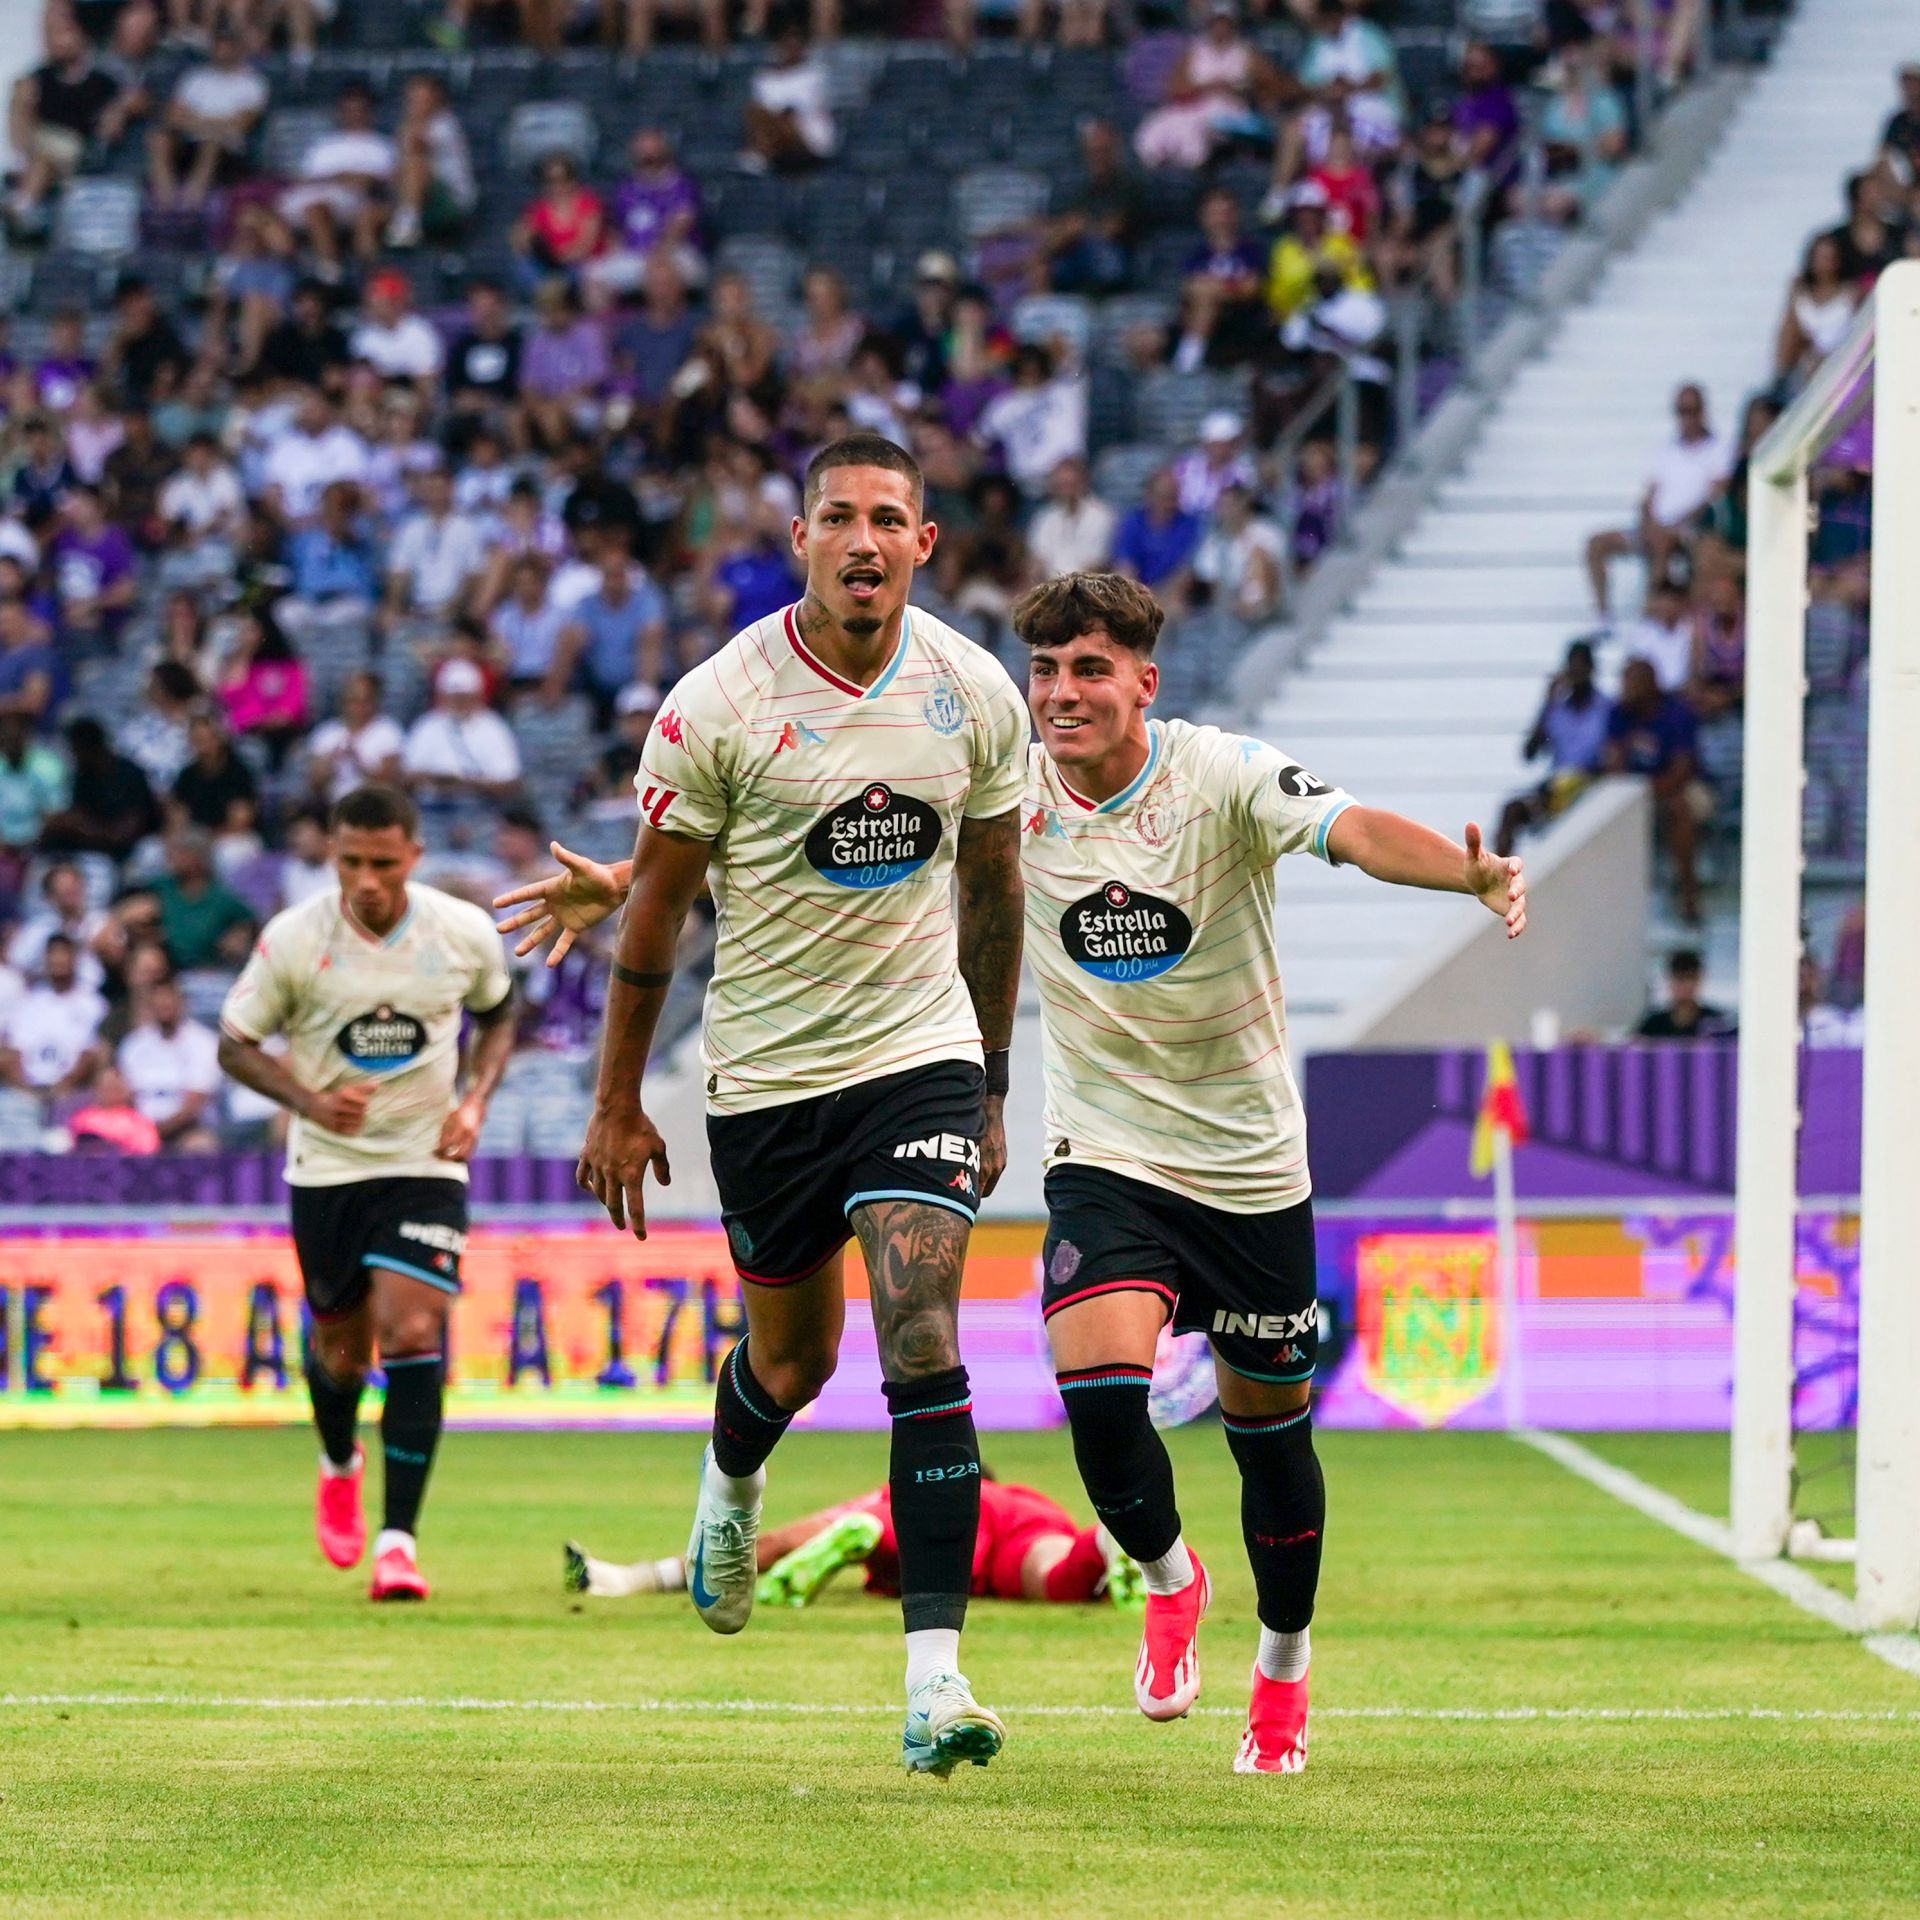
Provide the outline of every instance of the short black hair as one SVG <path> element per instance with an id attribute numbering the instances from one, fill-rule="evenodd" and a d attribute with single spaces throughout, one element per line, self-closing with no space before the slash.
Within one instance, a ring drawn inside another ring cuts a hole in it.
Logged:
<path id="1" fill-rule="evenodd" d="M 910 483 L 916 511 L 924 500 L 924 476 L 910 453 L 882 435 L 862 431 L 835 439 L 814 455 L 806 469 L 803 488 L 803 513 L 809 513 L 822 491 L 824 473 L 845 466 L 877 468 L 902 474 Z"/>
<path id="2" fill-rule="evenodd" d="M 1683 975 L 1700 975 L 1703 971 L 1702 955 L 1694 949 L 1678 949 L 1670 953 L 1667 963 L 1668 974 Z"/>
<path id="3" fill-rule="evenodd" d="M 1031 648 L 1053 648 L 1095 631 L 1105 634 L 1113 643 L 1146 658 L 1151 656 L 1164 622 L 1164 610 L 1143 585 L 1115 572 L 1080 571 L 1059 576 L 1028 591 L 1012 608 L 1011 621 L 1017 637 Z"/>
<path id="4" fill-rule="evenodd" d="M 419 811 L 410 796 L 399 789 L 376 784 L 353 789 L 334 804 L 329 819 L 329 831 L 337 832 L 343 828 L 377 831 L 392 827 L 400 827 L 409 841 L 417 840 L 419 831 Z"/>

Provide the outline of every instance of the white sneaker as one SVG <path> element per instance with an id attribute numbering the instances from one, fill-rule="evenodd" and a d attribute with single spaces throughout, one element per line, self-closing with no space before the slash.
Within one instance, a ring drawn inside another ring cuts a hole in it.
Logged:
<path id="1" fill-rule="evenodd" d="M 907 1771 L 932 1773 L 944 1778 L 964 1759 L 982 1768 L 1003 1749 L 1005 1730 L 997 1715 L 974 1700 L 968 1681 L 957 1673 L 936 1673 L 910 1693 L 902 1747 L 902 1761 Z"/>
<path id="2" fill-rule="evenodd" d="M 389 248 L 397 250 L 416 248 L 420 245 L 423 236 L 420 216 L 410 208 L 402 208 L 393 215 L 385 230 L 385 243 Z"/>
<path id="3" fill-rule="evenodd" d="M 724 1506 L 710 1491 L 708 1477 L 712 1454 L 711 1445 L 703 1455 L 698 1503 L 686 1556 L 687 1589 L 697 1612 L 714 1632 L 736 1634 L 746 1625 L 754 1604 L 757 1576 L 756 1549 L 760 1515 L 759 1488 L 764 1485 L 764 1468 L 755 1475 L 755 1496 L 750 1507 Z"/>

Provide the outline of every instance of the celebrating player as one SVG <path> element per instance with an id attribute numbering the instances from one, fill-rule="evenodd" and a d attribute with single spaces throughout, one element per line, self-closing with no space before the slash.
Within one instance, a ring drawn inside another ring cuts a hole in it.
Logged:
<path id="1" fill-rule="evenodd" d="M 1143 588 L 1117 575 L 1080 573 L 1036 587 L 1014 608 L 1014 630 L 1031 650 L 1028 702 L 1038 733 L 1022 815 L 1029 947 L 1044 1014 L 1047 1235 L 1043 1252 L 1043 1307 L 1077 1461 L 1096 1513 L 1142 1569 L 1149 1596 L 1134 1684 L 1138 1706 L 1156 1721 L 1185 1715 L 1200 1691 L 1197 1630 L 1208 1603 L 1208 1574 L 1182 1538 L 1170 1460 L 1147 1415 L 1152 1365 L 1161 1325 L 1206 1332 L 1213 1346 L 1223 1426 L 1242 1478 L 1242 1525 L 1262 1623 L 1248 1720 L 1235 1771 L 1296 1772 L 1306 1764 L 1309 1638 L 1325 1517 L 1325 1492 L 1311 1437 L 1309 1393 L 1317 1342 L 1317 1284 L 1302 1105 L 1288 1062 L 1274 924 L 1276 860 L 1303 851 L 1390 882 L 1475 895 L 1518 936 L 1527 917 L 1520 861 L 1490 856 L 1469 824 L 1463 847 L 1401 816 L 1361 806 L 1263 743 L 1180 721 L 1150 720 L 1162 610 Z"/>
<path id="2" fill-rule="evenodd" d="M 1056 1603 L 1084 1602 L 1103 1596 L 1119 1607 L 1136 1606 L 1141 1594 L 1139 1571 L 1102 1527 L 1080 1528 L 1065 1509 L 1032 1488 L 999 1482 L 982 1469 L 980 1522 L 974 1551 L 970 1590 L 974 1597 Z M 853 1501 L 831 1507 L 758 1536 L 758 1604 L 805 1607 L 842 1568 L 860 1565 L 867 1593 L 894 1598 L 900 1593 L 898 1545 L 889 1486 L 883 1486 Z M 567 1590 L 605 1597 L 684 1590 L 687 1562 L 679 1557 L 620 1565 L 597 1560 L 570 1542 L 564 1550 L 563 1575 Z"/>
<path id="3" fill-rule="evenodd" d="M 681 680 L 653 725 L 636 779 L 642 816 L 631 865 L 608 871 L 568 857 L 568 872 L 500 902 L 535 902 L 505 925 L 531 927 L 523 951 L 558 929 L 556 955 L 629 884 L 609 985 L 598 1092 L 577 1175 L 614 1220 L 644 1235 L 643 1172 L 668 1180 L 667 1148 L 642 1106 L 641 1078 L 686 911 L 710 874 L 719 940 L 702 1026 L 709 1142 L 732 1254 L 742 1279 L 748 1332 L 723 1365 L 687 1560 L 690 1599 L 715 1631 L 739 1632 L 753 1607 L 764 1460 L 834 1370 L 844 1316 L 841 1258 L 850 1232 L 862 1242 L 893 1434 L 890 1474 L 907 1645 L 905 1766 L 945 1774 L 964 1758 L 985 1765 L 1005 1737 L 957 1668 L 979 1510 L 978 1452 L 955 1315 L 972 1217 L 1005 1164 L 1002 1108 L 1019 964 L 1018 811 L 1028 727 L 1016 690 L 990 654 L 906 603 L 913 575 L 935 546 L 917 465 L 888 440 L 860 434 L 829 445 L 811 461 L 791 539 L 807 570 L 802 601 L 746 630 Z"/>
<path id="4" fill-rule="evenodd" d="M 294 1240 L 314 1325 L 306 1379 L 322 1446 L 315 1521 L 321 1549 L 336 1567 L 356 1566 L 366 1545 L 356 1420 L 364 1379 L 376 1346 L 386 1379 L 381 1429 L 385 1461 L 383 1526 L 374 1546 L 373 1600 L 424 1600 L 429 1588 L 417 1565 L 415 1526 L 442 1425 L 445 1326 L 467 1232 L 466 1166 L 512 1046 L 511 984 L 500 939 L 484 911 L 408 879 L 421 853 L 416 808 L 403 792 L 364 786 L 337 802 L 330 825 L 339 886 L 271 919 L 223 1009 L 219 1061 L 232 1077 L 292 1112 L 287 1155 Z M 458 1058 L 462 1012 L 475 1017 L 465 1063 Z M 277 1032 L 290 1043 L 285 1063 L 261 1048 Z"/>

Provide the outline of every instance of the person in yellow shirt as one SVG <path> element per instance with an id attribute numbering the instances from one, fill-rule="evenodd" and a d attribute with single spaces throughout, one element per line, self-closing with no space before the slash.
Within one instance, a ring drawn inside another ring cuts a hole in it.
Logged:
<path id="1" fill-rule="evenodd" d="M 1329 218 L 1329 200 L 1324 188 L 1310 180 L 1294 186 L 1287 199 L 1285 227 L 1269 256 L 1265 298 L 1277 322 L 1283 323 L 1305 308 L 1315 296 L 1315 279 L 1324 266 L 1337 270 L 1346 287 L 1369 290 L 1373 283 L 1362 251 L 1349 234 L 1334 229 Z"/>

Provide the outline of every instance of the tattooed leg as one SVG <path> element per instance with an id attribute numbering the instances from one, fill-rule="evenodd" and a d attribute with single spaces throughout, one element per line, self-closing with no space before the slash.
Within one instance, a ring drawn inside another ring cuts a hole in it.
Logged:
<path id="1" fill-rule="evenodd" d="M 913 1201 L 887 1201 L 859 1207 L 851 1217 L 867 1260 L 872 1307 L 892 1425 L 890 1478 L 905 1627 L 910 1635 L 936 1629 L 944 1646 L 942 1662 L 949 1665 L 957 1643 L 947 1639 L 964 1621 L 979 1516 L 979 1458 L 966 1373 L 959 1360 L 957 1306 L 970 1222 L 950 1209 Z"/>

